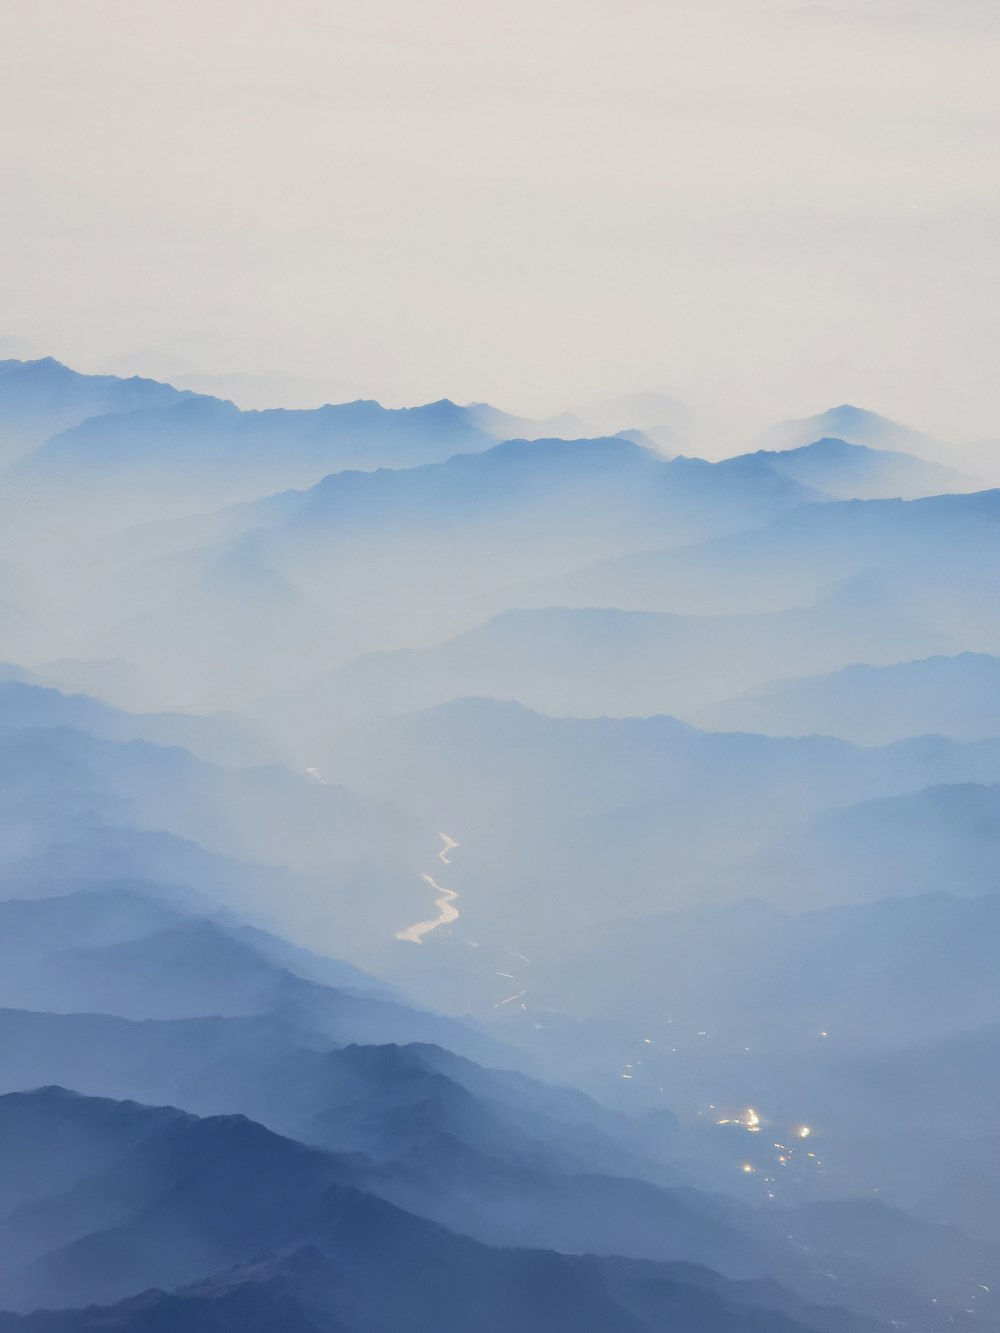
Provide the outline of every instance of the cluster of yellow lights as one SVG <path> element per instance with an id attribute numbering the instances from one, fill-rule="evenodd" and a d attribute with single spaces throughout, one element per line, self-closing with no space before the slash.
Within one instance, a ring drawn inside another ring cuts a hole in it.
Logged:
<path id="1" fill-rule="evenodd" d="M 718 1125 L 739 1125 L 751 1133 L 760 1133 L 762 1124 L 759 1114 L 754 1108 L 748 1108 L 745 1112 L 732 1118 L 722 1118 L 715 1120 Z M 783 1167 L 788 1166 L 795 1150 L 776 1141 L 773 1146 L 778 1151 L 777 1164 Z M 801 1140 L 809 1138 L 813 1132 L 810 1125 L 800 1124 L 792 1127 L 791 1132 L 794 1137 Z M 752 1162 L 742 1162 L 741 1169 L 744 1174 L 757 1174 L 757 1168 Z M 817 1160 L 815 1153 L 811 1152 L 806 1154 L 809 1159 Z M 715 1109 L 714 1105 L 709 1109 Z"/>

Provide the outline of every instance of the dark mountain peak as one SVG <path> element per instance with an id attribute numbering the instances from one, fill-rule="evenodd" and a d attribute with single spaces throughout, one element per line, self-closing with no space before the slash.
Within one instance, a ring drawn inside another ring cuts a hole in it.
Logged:
<path id="1" fill-rule="evenodd" d="M 405 1053 L 413 1048 L 394 1042 L 375 1044 L 350 1043 L 336 1053 L 337 1059 L 366 1068 L 392 1068 L 403 1061 Z"/>
<path id="2" fill-rule="evenodd" d="M 28 1102 L 55 1104 L 63 1102 L 78 1102 L 84 1100 L 83 1094 L 77 1092 L 57 1084 L 51 1084 L 20 1092 L 13 1092 L 0 1096 L 0 1103 L 9 1105 L 24 1104 Z"/>
<path id="3" fill-rule="evenodd" d="M 33 1128 L 45 1123 L 92 1128 L 99 1127 L 105 1132 L 131 1124 L 155 1128 L 179 1126 L 191 1128 L 197 1121 L 196 1116 L 172 1106 L 153 1106 L 131 1099 L 117 1099 L 78 1092 L 59 1084 L 49 1084 L 30 1090 L 0 1094 L 0 1121 L 8 1135 L 15 1120 Z"/>
<path id="4" fill-rule="evenodd" d="M 418 1046 L 398 1043 L 372 1044 L 353 1043 L 330 1053 L 329 1060 L 340 1071 L 349 1070 L 366 1081 L 374 1079 L 374 1087 L 387 1088 L 394 1097 L 405 1092 L 406 1098 L 420 1097 L 436 1104 L 441 1097 L 464 1094 L 464 1089 L 457 1088 L 449 1078 L 423 1058 Z"/>
<path id="5" fill-rule="evenodd" d="M 179 1128 L 201 1152 L 207 1147 L 215 1154 L 222 1149 L 245 1156 L 262 1165 L 269 1155 L 287 1153 L 294 1157 L 315 1157 L 315 1151 L 296 1141 L 278 1134 L 243 1114 L 232 1113 L 193 1119 Z"/>

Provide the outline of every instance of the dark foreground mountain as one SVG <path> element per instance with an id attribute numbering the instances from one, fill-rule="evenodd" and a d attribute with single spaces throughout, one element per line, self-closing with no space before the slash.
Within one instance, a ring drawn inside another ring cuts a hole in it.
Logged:
<path id="1" fill-rule="evenodd" d="M 19 1308 L 127 1303 L 107 1312 L 43 1313 L 0 1321 L 3 1330 L 176 1329 L 240 1328 L 241 1311 L 258 1304 L 284 1329 L 352 1330 L 456 1328 L 545 1330 L 568 1325 L 585 1333 L 650 1333 L 671 1321 L 713 1333 L 794 1333 L 809 1329 L 860 1330 L 874 1326 L 833 1312 L 811 1312 L 773 1283 L 729 1283 L 706 1269 L 488 1247 L 393 1207 L 353 1187 L 351 1164 L 276 1135 L 241 1117 L 200 1120 L 180 1112 L 84 1099 L 56 1088 L 0 1100 L 4 1134 L 0 1151 L 3 1202 L 0 1301 Z M 64 1148 L 41 1182 L 24 1169 L 48 1131 L 62 1135 Z"/>

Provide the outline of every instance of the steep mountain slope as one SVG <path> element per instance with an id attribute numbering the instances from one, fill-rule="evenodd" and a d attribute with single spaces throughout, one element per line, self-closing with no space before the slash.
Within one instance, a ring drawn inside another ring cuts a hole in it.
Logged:
<path id="1" fill-rule="evenodd" d="M 31 899 L 7 899 L 0 902 L 0 969 L 6 1004 L 30 1004 L 10 998 L 15 987 L 30 984 L 38 987 L 40 996 L 48 984 L 37 973 L 64 967 L 69 951 L 98 950 L 142 940 L 158 933 L 205 927 L 237 942 L 245 960 L 254 954 L 267 965 L 319 984 L 387 995 L 386 987 L 372 976 L 341 960 L 309 952 L 265 931 L 242 924 L 222 910 L 209 920 L 182 906 L 182 898 L 153 884 L 111 884 L 102 888 Z"/>
<path id="2" fill-rule="evenodd" d="M 289 1006 L 280 1012 L 243 1018 L 223 1017 L 140 1021 L 103 1016 L 0 1010 L 0 1044 L 4 1057 L 0 1091 L 58 1083 L 75 1085 L 88 1094 L 185 1104 L 201 1115 L 246 1113 L 277 1131 L 338 1151 L 369 1156 L 368 1186 L 418 1212 L 500 1228 L 509 1241 L 520 1224 L 546 1240 L 544 1215 L 530 1216 L 515 1200 L 546 1195 L 550 1223 L 573 1214 L 558 1199 L 570 1176 L 616 1176 L 675 1186 L 678 1179 L 653 1155 L 642 1155 L 631 1142 L 636 1126 L 630 1117 L 609 1111 L 582 1094 L 494 1068 L 462 1061 L 462 1078 L 441 1071 L 460 1060 L 453 1052 L 428 1043 L 333 1047 L 308 1014 Z M 715 1255 L 726 1243 L 744 1269 L 755 1251 L 747 1238 L 735 1244 L 729 1222 L 710 1199 L 675 1190 L 674 1214 L 702 1224 L 699 1257 L 706 1258 L 706 1221 L 716 1220 Z M 610 1253 L 622 1229 L 603 1225 L 596 1210 L 592 1230 L 598 1248 Z M 690 1253 L 696 1237 L 663 1234 L 659 1254 Z M 439 1034 L 455 1040 L 458 1025 L 441 1020 Z M 492 1212 L 491 1201 L 504 1197 L 507 1213 Z M 483 1194 L 469 1188 L 475 1176 L 482 1182 Z M 363 1011 L 354 1029 L 364 1036 Z M 506 1053 L 494 1043 L 495 1059 Z"/>
<path id="3" fill-rule="evenodd" d="M 294 1014 L 301 1031 L 326 1042 L 440 1042 L 473 1056 L 501 1055 L 501 1047 L 487 1036 L 458 1021 L 410 1006 L 354 968 L 328 960 L 325 983 L 291 970 L 302 965 L 295 950 L 263 935 L 180 912 L 141 895 L 120 892 L 76 895 L 33 902 L 0 902 L 0 920 L 8 927 L 0 953 L 3 964 L 0 1003 L 12 1009 L 53 1010 L 78 1014 L 99 1013 L 139 1019 L 195 1018 L 204 1015 Z"/>
<path id="4" fill-rule="evenodd" d="M 0 1048 L 9 1077 L 75 1070 L 121 1092 L 141 1088 L 145 1099 L 154 1101 L 166 1085 L 183 1086 L 186 1100 L 207 1115 L 249 1104 L 261 1110 L 272 1127 L 306 1137 L 317 1121 L 305 1111 L 332 1098 L 343 1130 L 351 1125 L 351 1105 L 356 1102 L 356 1130 L 379 1131 L 379 1163 L 340 1159 L 352 1182 L 399 1205 L 495 1244 L 525 1243 L 603 1254 L 620 1252 L 660 1260 L 687 1256 L 733 1273 L 763 1271 L 778 1273 L 807 1299 L 824 1302 L 841 1289 L 824 1271 L 847 1261 L 853 1224 L 826 1225 L 819 1264 L 808 1263 L 785 1235 L 805 1225 L 798 1206 L 741 1204 L 686 1189 L 654 1187 L 634 1178 L 580 1172 L 567 1157 L 566 1127 L 572 1127 L 572 1152 L 593 1153 L 596 1140 L 581 1135 L 580 1105 L 570 1115 L 562 1106 L 546 1137 L 539 1132 L 538 1107 L 552 1108 L 552 1089 L 525 1087 L 515 1116 L 498 1101 L 497 1083 L 511 1078 L 486 1069 L 474 1074 L 493 1089 L 490 1103 L 462 1097 L 452 1103 L 462 1138 L 436 1128 L 434 1116 L 447 1111 L 452 1094 L 410 1104 L 422 1129 L 418 1146 L 405 1116 L 392 1152 L 392 1116 L 371 1119 L 381 1096 L 393 1105 L 396 1070 L 425 1068 L 454 1058 L 431 1049 L 351 1049 L 328 1056 L 306 1045 L 291 1029 L 259 1020 L 202 1020 L 168 1024 L 133 1023 L 99 1018 L 0 1013 Z M 852 1279 L 872 1307 L 894 1314 L 912 1310 L 925 1320 L 935 1312 L 929 1297 L 951 1291 L 947 1272 L 955 1263 L 942 1252 L 936 1276 L 915 1284 L 906 1274 L 914 1227 L 887 1212 L 880 1223 L 883 1241 L 901 1245 L 898 1257 L 874 1264 L 851 1259 Z M 835 1103 L 828 1090 L 813 1088 L 808 1074 L 795 1093 L 780 1066 L 770 1071 L 771 1090 L 753 1089 L 772 1111 L 798 1096 L 800 1107 L 827 1099 L 826 1116 L 816 1116 L 822 1145 L 832 1151 Z M 723 1131 L 702 1126 L 700 1150 L 716 1175 L 740 1180 L 739 1162 L 754 1145 L 709 1143 Z M 901 1136 L 892 1151 L 901 1168 L 914 1146 Z M 470 1135 L 493 1135 L 493 1153 L 470 1147 Z M 13 1132 L 5 1140 L 20 1162 L 31 1158 Z M 988 1280 L 993 1269 L 988 1255 L 978 1258 L 980 1275 Z M 533 1106 L 531 1138 L 517 1122 Z M 961 1239 L 941 1233 L 937 1245 L 952 1247 Z M 719 1063 L 715 1086 L 726 1087 L 725 1064 Z M 74 1145 L 76 1136 L 61 1133 L 60 1143 Z M 618 1169 L 635 1161 L 624 1151 Z M 100 1058 L 84 1055 L 90 1042 Z M 41 1121 L 42 1141 L 51 1136 Z"/>
<path id="5" fill-rule="evenodd" d="M 281 1328 L 285 1333 L 378 1333 L 387 1327 L 422 1330 L 453 1319 L 456 1327 L 473 1327 L 494 1333 L 514 1325 L 531 1333 L 545 1333 L 567 1313 L 581 1333 L 651 1333 L 666 1319 L 683 1318 L 690 1326 L 718 1333 L 875 1333 L 882 1326 L 841 1313 L 803 1307 L 770 1284 L 727 1284 L 705 1270 L 593 1259 L 573 1260 L 525 1251 L 489 1251 L 457 1236 L 450 1245 L 444 1240 L 420 1261 L 433 1271 L 456 1269 L 469 1281 L 434 1293 L 419 1267 L 400 1261 L 414 1241 L 403 1223 L 390 1238 L 396 1245 L 391 1263 L 368 1259 L 357 1244 L 328 1258 L 329 1245 L 298 1248 L 276 1260 L 248 1264 L 170 1295 L 155 1291 L 113 1307 L 70 1311 L 43 1311 L 23 1317 L 0 1314 L 2 1333 L 96 1333 L 100 1330 L 153 1333 L 182 1326 L 187 1333 L 243 1333 Z M 411 1296 L 405 1301 L 395 1294 L 405 1289 Z"/>
<path id="6" fill-rule="evenodd" d="M 0 1219 L 0 1233 L 6 1237 L 0 1283 L 4 1303 L 30 1307 L 40 1296 L 49 1304 L 114 1300 L 153 1287 L 168 1290 L 233 1265 L 311 1247 L 322 1257 L 323 1281 L 310 1284 L 310 1295 L 323 1295 L 318 1308 L 361 1329 L 407 1310 L 414 1327 L 423 1326 L 432 1310 L 436 1321 L 499 1329 L 513 1318 L 519 1327 L 540 1330 L 569 1314 L 580 1329 L 650 1329 L 679 1306 L 695 1316 L 714 1315 L 719 1330 L 809 1328 L 774 1309 L 803 1311 L 793 1297 L 768 1284 L 733 1285 L 709 1273 L 611 1260 L 573 1259 L 542 1251 L 492 1250 L 394 1208 L 351 1187 L 349 1165 L 278 1136 L 239 1116 L 202 1120 L 168 1111 L 96 1103 L 54 1089 L 0 1102 L 0 1116 L 13 1114 L 14 1133 L 4 1138 L 4 1148 L 24 1147 L 18 1121 L 28 1116 L 33 1133 L 39 1103 L 44 1114 L 68 1121 L 77 1134 L 96 1118 L 105 1162 L 88 1172 L 65 1153 L 68 1188 L 50 1174 L 47 1192 Z M 125 1118 L 124 1147 L 110 1154 L 107 1121 Z"/>

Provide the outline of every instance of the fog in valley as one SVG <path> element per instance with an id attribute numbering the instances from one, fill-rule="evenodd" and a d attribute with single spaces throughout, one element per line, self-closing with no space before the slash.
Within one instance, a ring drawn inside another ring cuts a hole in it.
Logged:
<path id="1" fill-rule="evenodd" d="M 1000 183 L 1000 9 L 994 0 L 421 0 L 0 1 L 0 1271 L 0 1333 L 1000 1333 L 1000 405 L 997 398 Z"/>
<path id="2" fill-rule="evenodd" d="M 1000 493 L 951 451 L 859 408 L 783 424 L 715 463 L 609 403 L 598 435 L 444 401 L 399 412 L 372 402 L 264 413 L 139 379 L 93 378 L 43 358 L 0 366 L 0 429 L 4 442 L 0 1064 L 0 1329 L 69 1329 L 384 1328 L 408 1308 L 412 1327 L 534 1328 L 772 1330 L 994 1328 L 999 1255 L 997 865 L 1000 806 Z"/>

